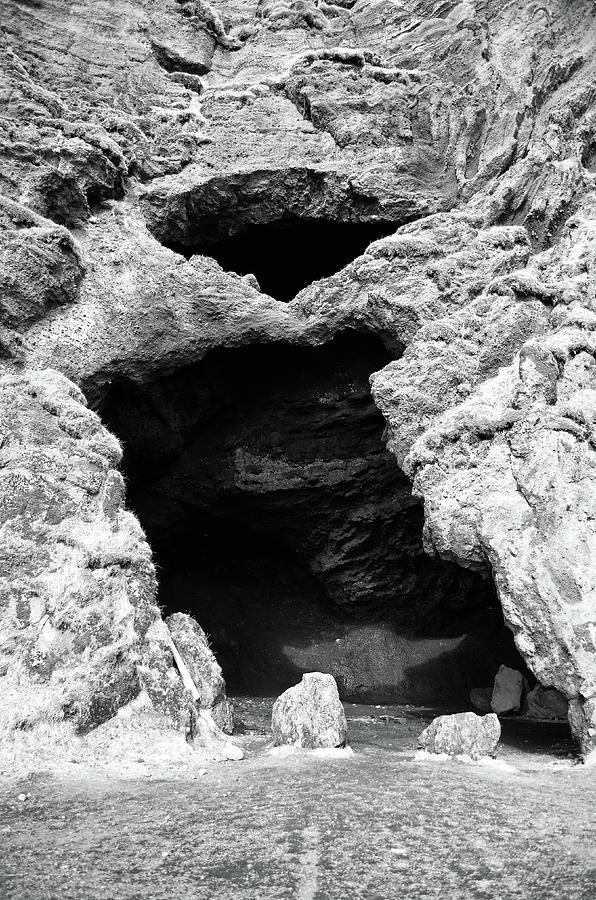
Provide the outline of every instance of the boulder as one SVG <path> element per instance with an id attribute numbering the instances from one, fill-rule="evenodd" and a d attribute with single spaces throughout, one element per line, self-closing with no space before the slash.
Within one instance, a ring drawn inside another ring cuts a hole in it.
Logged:
<path id="1" fill-rule="evenodd" d="M 527 708 L 526 714 L 529 718 L 561 720 L 567 720 L 568 712 L 568 703 L 566 699 L 560 692 L 553 688 L 544 687 L 538 683 L 531 692 L 528 693 L 526 698 Z"/>
<path id="2" fill-rule="evenodd" d="M 465 712 L 451 715 L 445 715 L 435 718 L 419 737 L 418 744 L 420 748 L 432 753 L 454 756 L 463 755 L 476 759 L 488 756 L 495 757 L 501 730 L 497 716 L 493 713 L 483 716 L 479 716 L 472 712 Z"/>
<path id="3" fill-rule="evenodd" d="M 522 673 L 506 666 L 502 665 L 495 677 L 491 701 L 491 707 L 493 711 L 499 715 L 511 712 L 516 712 L 520 710 L 523 691 L 524 681 Z"/>
<path id="4" fill-rule="evenodd" d="M 316 672 L 310 672 L 303 675 L 301 682 L 285 691 L 275 702 L 272 713 L 272 731 L 275 745 L 287 744 L 310 749 L 321 748 L 332 748 L 344 746 L 347 739 L 347 723 L 335 680 L 332 675 Z"/>

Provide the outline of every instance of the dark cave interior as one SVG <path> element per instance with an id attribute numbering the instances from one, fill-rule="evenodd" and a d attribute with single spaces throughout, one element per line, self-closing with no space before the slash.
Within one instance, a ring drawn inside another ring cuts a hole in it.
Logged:
<path id="1" fill-rule="evenodd" d="M 423 512 L 383 441 L 384 422 L 371 397 L 368 376 L 390 360 L 385 347 L 373 337 L 349 331 L 318 348 L 273 344 L 212 351 L 200 362 L 143 386 L 126 380 L 113 383 L 99 411 L 105 423 L 123 442 L 129 505 L 136 511 L 151 543 L 159 569 L 160 603 L 168 612 L 183 611 L 194 615 L 209 635 L 231 693 L 272 693 L 296 683 L 303 671 L 318 669 L 334 673 L 344 699 L 372 702 L 402 702 L 465 705 L 470 687 L 489 685 L 500 663 L 523 666 L 503 621 L 491 581 L 423 552 L 422 541 Z"/>
<path id="2" fill-rule="evenodd" d="M 249 224 L 241 231 L 230 236 L 204 240 L 187 247 L 169 246 L 189 257 L 196 254 L 206 255 L 215 258 L 224 269 L 241 275 L 254 274 L 262 291 L 280 301 L 288 302 L 300 291 L 314 281 L 331 276 L 363 253 L 370 243 L 395 231 L 397 223 L 385 222 L 344 222 L 325 219 L 309 219 L 287 216 L 274 221 L 260 224 Z M 205 236 L 215 232 L 205 227 Z"/>

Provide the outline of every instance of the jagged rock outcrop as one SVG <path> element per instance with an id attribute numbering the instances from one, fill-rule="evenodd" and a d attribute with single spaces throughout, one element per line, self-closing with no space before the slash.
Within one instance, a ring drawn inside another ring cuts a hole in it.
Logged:
<path id="1" fill-rule="evenodd" d="M 124 512 L 116 446 L 82 403 L 74 382 L 97 409 L 120 378 L 146 388 L 218 348 L 267 343 L 322 345 L 349 328 L 380 337 L 393 360 L 373 377 L 373 397 L 388 423 L 387 442 L 424 505 L 426 550 L 494 580 L 504 616 L 525 661 L 542 685 L 558 689 L 570 703 L 570 722 L 585 751 L 596 745 L 596 655 L 592 575 L 594 555 L 594 246 L 596 9 L 591 1 L 502 4 L 494 0 L 327 3 L 197 3 L 85 0 L 74 11 L 57 0 L 0 0 L 0 363 L 6 407 L 6 441 L 19 472 L 13 495 L 7 463 L 8 584 L 2 619 L 14 661 L 26 661 L 35 642 L 28 610 L 22 630 L 15 623 L 17 605 L 43 588 L 75 637 L 55 646 L 49 683 L 56 687 L 65 672 L 79 672 L 72 708 L 84 721 L 96 695 L 93 671 L 116 663 L 124 674 L 98 703 L 106 715 L 125 702 L 140 671 L 163 686 L 171 665 L 150 622 L 157 620 L 150 552 L 131 514 Z M 291 222 L 294 218 L 381 223 L 394 230 L 336 276 L 308 287 L 286 305 L 192 249 L 266 223 Z M 68 598 L 71 566 L 87 584 L 106 578 L 107 633 L 86 623 L 85 602 Z M 134 547 L 133 562 L 91 565 L 86 541 L 105 534 L 119 546 Z M 119 491 L 115 517 L 108 526 L 98 499 L 108 481 Z M 72 546 L 63 543 L 61 527 L 81 515 Z M 108 664 L 103 648 L 122 644 L 122 656 Z M 85 433 L 63 437 L 62 417 Z M 120 621 L 115 596 L 132 604 Z"/>
<path id="2" fill-rule="evenodd" d="M 207 647 L 190 646 L 181 633 L 179 617 L 173 617 L 173 632 L 193 671 L 201 696 L 198 708 L 181 683 L 155 600 L 157 583 L 150 548 L 135 516 L 124 508 L 124 481 L 117 468 L 122 452 L 117 440 L 102 426 L 98 416 L 88 409 L 78 388 L 57 372 L 51 370 L 0 378 L 0 464 L 0 526 L 3 534 L 0 585 L 0 672 L 2 676 L 2 732 L 65 723 L 81 735 L 109 720 L 144 691 L 154 706 L 191 741 L 197 734 L 217 745 L 201 718 L 201 709 L 209 711 L 223 727 L 231 724 L 221 672 Z"/>

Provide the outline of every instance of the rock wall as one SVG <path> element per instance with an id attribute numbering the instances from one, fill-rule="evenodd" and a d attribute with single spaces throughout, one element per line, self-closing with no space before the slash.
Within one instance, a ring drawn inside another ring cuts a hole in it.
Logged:
<path id="1" fill-rule="evenodd" d="M 215 348 L 267 343 L 321 345 L 348 328 L 380 337 L 393 360 L 373 378 L 374 399 L 389 424 L 389 446 L 424 503 L 427 550 L 491 576 L 520 651 L 542 684 L 560 689 L 571 702 L 572 727 L 587 752 L 596 740 L 596 657 L 592 569 L 594 230 L 596 9 L 590 0 L 507 3 L 358 0 L 354 3 L 222 1 L 215 8 L 206 2 L 81 0 L 75 6 L 54 0 L 0 0 L 0 348 L 6 410 L 4 446 L 18 445 L 19 487 L 6 479 L 7 528 L 21 540 L 34 540 L 38 559 L 53 559 L 49 571 L 88 570 L 84 547 L 63 548 L 59 524 L 76 514 L 118 543 L 135 545 L 135 564 L 120 566 L 104 577 L 133 606 L 121 663 L 151 646 L 148 617 L 156 617 L 149 551 L 130 514 L 121 510 L 108 526 L 98 500 L 118 482 L 116 446 L 82 403 L 77 384 L 92 407 L 100 407 L 115 380 L 126 378 L 142 387 L 196 362 Z M 395 234 L 375 242 L 341 273 L 307 287 L 284 305 L 206 257 L 175 252 L 288 218 L 394 224 Z M 12 662 L 27 655 L 34 613 L 17 604 L 44 576 L 11 556 L 6 571 L 18 570 L 24 591 L 9 588 L 2 609 Z M 84 654 L 93 664 L 124 629 L 106 598 L 110 634 L 99 637 L 89 627 L 37 683 L 41 693 Z M 66 436 L 40 399 L 49 394 L 96 431 L 96 438 Z M 34 487 L 49 459 L 57 471 L 69 463 L 65 481 L 51 470 L 51 528 L 45 488 Z M 70 609 L 67 583 L 40 592 L 60 609 Z M 10 505 L 27 483 L 26 515 Z M 43 522 L 30 538 L 26 519 Z M 16 632 L 19 614 L 30 624 Z M 82 446 L 97 439 L 104 450 Z"/>
<path id="2" fill-rule="evenodd" d="M 84 396 L 71 382 L 53 370 L 4 377 L 0 380 L 2 445 L 1 449 L 0 510 L 3 543 L 0 588 L 0 669 L 2 685 L 0 738 L 12 730 L 41 729 L 47 740 L 48 726 L 66 724 L 79 736 L 103 724 L 142 693 L 162 716 L 190 742 L 196 737 L 214 749 L 218 743 L 201 722 L 200 709 L 209 710 L 219 724 L 231 728 L 230 712 L 226 711 L 223 678 L 203 636 L 195 639 L 194 658 L 203 662 L 194 679 L 201 695 L 196 703 L 186 689 L 175 666 L 168 634 L 155 601 L 157 583 L 151 550 L 135 516 L 124 508 L 124 480 L 116 468 L 121 458 L 120 444 L 102 425 L 97 415 L 86 408 Z M 184 655 L 188 641 L 179 640 L 180 624 L 174 616 L 174 635 Z"/>
<path id="3" fill-rule="evenodd" d="M 416 421 L 394 401 L 402 384 L 412 385 L 411 370 L 421 376 L 420 359 L 428 354 L 427 334 L 414 341 L 404 359 L 376 377 L 375 397 L 390 421 L 404 469 L 413 479 L 415 492 L 425 500 L 427 548 L 472 569 L 490 566 L 506 619 L 531 670 L 543 684 L 561 690 L 571 701 L 570 720 L 585 749 L 590 749 L 594 735 L 594 590 L 592 576 L 596 543 L 592 524 L 594 505 L 593 485 L 594 357 L 589 322 L 592 317 L 589 281 L 590 261 L 593 257 L 593 226 L 582 216 L 576 216 L 556 247 L 534 258 L 529 268 L 490 287 L 477 303 L 499 303 L 503 293 L 523 297 L 527 290 L 550 295 L 548 328 L 523 341 L 509 365 L 502 365 L 492 377 L 469 380 L 462 401 L 440 410 L 445 391 L 428 372 L 422 377 L 433 399 L 433 410 L 426 422 Z M 462 358 L 463 335 L 456 325 L 446 340 L 453 349 L 450 358 Z M 463 364 L 456 378 L 467 375 Z M 412 442 L 413 425 L 418 433 Z"/>

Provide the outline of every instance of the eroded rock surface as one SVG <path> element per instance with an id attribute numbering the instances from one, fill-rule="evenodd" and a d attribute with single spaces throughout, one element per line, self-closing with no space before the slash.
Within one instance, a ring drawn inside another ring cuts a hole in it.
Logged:
<path id="1" fill-rule="evenodd" d="M 77 5 L 0 0 L 0 308 L 0 361 L 6 405 L 6 475 L 7 583 L 2 624 L 12 660 L 26 662 L 37 640 L 35 598 L 66 614 L 45 631 L 53 667 L 47 676 L 55 687 L 85 660 L 72 708 L 82 722 L 113 713 L 136 690 L 135 671 L 156 685 L 177 720 L 182 688 L 160 641 L 150 551 L 132 515 L 124 511 L 116 445 L 82 403 L 76 383 L 98 409 L 121 378 L 150 392 L 156 381 L 196 363 L 216 348 L 269 343 L 321 345 L 348 328 L 380 337 L 392 359 L 373 378 L 373 398 L 388 423 L 387 442 L 424 505 L 426 551 L 494 581 L 503 614 L 525 662 L 543 686 L 559 690 L 569 702 L 572 728 L 586 752 L 596 743 L 596 654 L 594 612 L 595 357 L 594 332 L 596 9 L 589 0 L 535 4 L 362 0 L 355 3 L 175 2 L 85 0 Z M 297 219 L 381 224 L 389 230 L 341 273 L 307 287 L 286 305 L 261 292 L 253 279 L 225 271 L 208 255 L 208 244 L 261 225 L 275 226 Z M 94 590 L 105 580 L 107 633 L 98 628 L 84 599 L 70 599 L 71 572 Z M 316 552 L 337 593 L 349 581 L 332 542 Z M 93 548 L 104 536 L 127 551 L 106 562 Z M 104 492 L 114 511 L 112 520 L 99 511 Z M 62 419 L 84 437 L 63 436 Z M 106 695 L 94 702 L 97 671 Z M 285 457 L 275 475 L 290 471 Z M 75 535 L 63 540 L 64 521 Z"/>
<path id="2" fill-rule="evenodd" d="M 152 706 L 189 739 L 203 731 L 199 711 L 182 684 L 167 641 L 158 627 L 164 628 L 155 599 L 157 584 L 151 551 L 136 517 L 124 507 L 124 481 L 117 467 L 122 453 L 119 443 L 102 425 L 98 416 L 87 408 L 80 390 L 54 370 L 0 378 L 1 411 L 1 449 L 0 504 L 3 541 L 0 593 L 0 671 L 2 675 L 2 731 L 65 724 L 81 735 L 104 723 L 144 692 Z M 220 669 L 205 644 L 199 649 L 189 646 L 188 634 L 194 632 L 191 617 L 173 617 L 172 628 L 184 651 L 199 670 L 202 693 L 200 707 L 212 711 L 222 726 L 230 723 Z M 194 624 L 199 644 L 200 629 Z"/>

